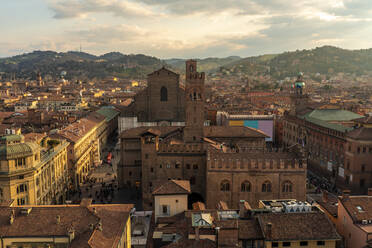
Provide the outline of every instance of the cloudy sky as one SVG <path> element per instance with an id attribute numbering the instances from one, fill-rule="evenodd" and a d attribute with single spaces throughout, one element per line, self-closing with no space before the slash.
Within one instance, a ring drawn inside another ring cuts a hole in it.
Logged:
<path id="1" fill-rule="evenodd" d="M 50 50 L 61 51 L 78 50 L 81 44 L 83 51 L 98 55 L 113 51 L 125 53 L 140 53 L 165 58 L 181 57 L 185 58 L 196 57 L 223 57 L 232 55 L 247 56 L 311 48 L 324 45 L 333 45 L 349 49 L 372 48 L 372 0 L 0 0 L 0 57 L 10 56 L 35 50 Z"/>

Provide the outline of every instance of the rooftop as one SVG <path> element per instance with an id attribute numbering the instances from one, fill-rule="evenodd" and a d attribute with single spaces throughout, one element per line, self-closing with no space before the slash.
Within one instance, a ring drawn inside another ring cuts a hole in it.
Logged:
<path id="1" fill-rule="evenodd" d="M 154 189 L 152 193 L 154 195 L 164 195 L 183 194 L 189 194 L 191 193 L 190 182 L 186 180 L 170 180 L 163 184 L 162 184 Z"/>
<path id="2" fill-rule="evenodd" d="M 266 240 L 275 240 L 279 241 L 292 240 L 339 240 L 340 238 L 332 224 L 324 213 L 320 212 L 306 212 L 304 213 L 271 213 L 259 214 L 258 218 Z M 270 232 L 267 224 L 271 223 L 271 232 Z"/>
<path id="3" fill-rule="evenodd" d="M 116 247 L 121 237 L 120 231 L 124 230 L 125 223 L 129 216 L 129 212 L 134 206 L 130 204 L 116 204 L 98 205 L 99 204 L 86 207 L 78 205 L 58 205 L 36 206 L 8 207 L 0 207 L 0 232 L 3 237 L 32 237 L 55 236 L 68 236 L 68 230 L 73 228 L 75 232 L 75 237 L 70 247 L 92 247 Z M 10 215 L 13 210 L 15 215 L 14 221 L 11 225 L 9 222 Z M 31 209 L 28 214 L 22 213 L 22 209 L 27 208 Z M 100 222 L 102 225 L 102 231 L 97 228 Z"/>

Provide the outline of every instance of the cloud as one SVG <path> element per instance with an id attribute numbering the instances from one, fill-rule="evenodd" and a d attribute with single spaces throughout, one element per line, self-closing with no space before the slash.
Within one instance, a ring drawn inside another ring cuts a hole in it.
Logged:
<path id="1" fill-rule="evenodd" d="M 110 13 L 116 16 L 123 17 L 131 18 L 136 17 L 148 17 L 156 15 L 152 11 L 142 4 L 126 0 L 49 0 L 49 7 L 54 13 L 54 18 L 58 19 L 73 18 L 78 18 L 85 17 L 90 14 L 95 13 Z"/>

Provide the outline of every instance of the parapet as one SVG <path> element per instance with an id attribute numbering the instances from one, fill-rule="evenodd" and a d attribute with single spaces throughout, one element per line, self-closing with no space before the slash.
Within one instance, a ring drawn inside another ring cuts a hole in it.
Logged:
<path id="1" fill-rule="evenodd" d="M 204 145 L 202 144 L 159 144 L 157 152 L 160 153 L 201 153 L 205 152 Z"/>
<path id="2" fill-rule="evenodd" d="M 213 152 L 208 151 L 207 160 L 207 165 L 208 169 L 213 170 L 233 170 L 240 171 L 238 170 L 267 171 L 276 171 L 280 170 L 285 171 L 305 171 L 307 166 L 306 160 L 296 158 L 294 154 L 285 152 L 255 152 L 235 153 Z"/>

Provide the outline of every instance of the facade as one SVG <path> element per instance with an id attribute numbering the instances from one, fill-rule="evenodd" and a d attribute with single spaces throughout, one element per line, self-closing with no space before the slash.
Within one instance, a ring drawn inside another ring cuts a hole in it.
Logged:
<path id="1" fill-rule="evenodd" d="M 10 207 L 0 206 L 0 218 L 5 221 L 0 222 L 0 247 L 5 248 L 28 247 L 56 247 L 65 248 L 98 247 L 131 248 L 131 223 L 130 212 L 134 205 L 126 204 L 82 205 L 56 205 L 36 206 Z"/>
<path id="2" fill-rule="evenodd" d="M 70 144 L 63 140 L 49 140 L 44 146 L 40 146 L 36 143 L 24 142 L 24 137 L 21 135 L 7 135 L 0 138 L 1 143 L 0 148 L 0 160 L 1 165 L 0 174 L 0 201 L 14 200 L 14 205 L 30 205 L 59 204 L 65 202 L 69 182 L 68 178 L 67 155 L 67 148 Z"/>
<path id="3" fill-rule="evenodd" d="M 102 140 L 106 130 L 105 117 L 98 114 L 93 113 L 86 118 L 83 118 L 71 124 L 62 130 L 59 131 L 55 136 L 65 139 L 70 142 L 68 149 L 68 161 L 70 178 L 72 178 L 74 186 L 77 187 L 85 181 L 89 172 L 92 168 L 100 163 L 100 140 Z"/>
<path id="4" fill-rule="evenodd" d="M 243 199 L 248 201 L 254 207 L 258 207 L 258 200 L 279 199 L 296 199 L 301 201 L 305 201 L 306 187 L 304 181 L 306 177 L 306 160 L 298 159 L 302 157 L 299 151 L 295 151 L 285 152 L 281 151 L 267 152 L 254 151 L 248 152 L 224 151 L 211 148 L 208 152 L 206 182 L 207 208 L 210 209 L 216 207 L 217 203 L 222 200 L 231 208 L 238 208 L 238 202 Z"/>
<path id="5" fill-rule="evenodd" d="M 236 207 L 239 198 L 249 200 L 252 205 L 256 206 L 261 196 L 265 199 L 286 197 L 305 200 L 306 163 L 303 159 L 303 153 L 297 148 L 279 152 L 267 150 L 265 139 L 269 137 L 263 132 L 253 128 L 241 126 L 204 126 L 204 86 L 205 74 L 197 72 L 197 62 L 189 59 L 186 63 L 185 107 L 186 118 L 185 126 L 179 127 L 164 126 L 148 127 L 139 127 L 127 130 L 121 133 L 121 162 L 118 167 L 118 178 L 120 186 L 138 187 L 142 192 L 143 205 L 146 211 L 153 208 L 152 192 L 156 184 L 173 179 L 178 180 L 189 180 L 191 186 L 190 205 L 195 201 L 204 201 L 208 207 L 214 208 L 218 198 L 223 198 L 230 207 Z M 247 189 L 241 190 L 241 183 L 246 183 Z M 160 90 L 157 97 L 161 98 Z M 285 191 L 281 192 L 284 186 Z"/>
<path id="6" fill-rule="evenodd" d="M 309 169 L 319 174 L 328 178 L 336 187 L 343 188 L 348 188 L 355 192 L 360 192 L 365 193 L 368 188 L 372 186 L 371 169 L 367 162 L 372 160 L 372 135 L 371 121 L 371 117 L 367 118 L 346 110 L 338 109 L 323 109 L 315 107 L 310 101 L 308 96 L 305 92 L 297 91 L 292 96 L 292 107 L 291 111 L 285 113 L 283 121 L 283 144 L 288 147 L 295 144 L 300 144 L 305 148 L 308 157 Z M 298 81 L 302 80 L 300 76 Z"/>
<path id="7" fill-rule="evenodd" d="M 156 187 L 152 193 L 154 197 L 154 207 L 155 221 L 157 221 L 158 217 L 169 217 L 183 212 L 187 210 L 188 203 L 187 197 L 191 192 L 190 185 L 189 181 L 175 180 L 170 180 L 163 184 Z"/>
<path id="8" fill-rule="evenodd" d="M 338 216 L 336 222 L 336 228 L 339 233 L 343 238 L 343 243 L 345 248 L 357 248 L 372 247 L 372 189 L 370 189 L 368 195 L 350 196 L 349 193 L 351 192 L 344 192 L 343 196 L 340 196 L 338 200 Z"/>
<path id="9" fill-rule="evenodd" d="M 119 118 L 119 133 L 128 129 L 143 126 L 155 126 L 159 125 L 174 126 L 183 126 L 185 121 L 185 90 L 180 83 L 179 75 L 163 67 L 160 69 L 148 75 L 147 82 L 147 88 L 140 92 L 134 97 L 134 101 L 122 112 Z"/>
<path id="10" fill-rule="evenodd" d="M 275 131 L 275 115 L 256 115 L 234 114 L 230 114 L 226 112 L 217 112 L 218 125 L 239 126 L 245 126 L 257 129 L 263 132 L 269 136 L 266 140 L 268 142 L 276 142 L 275 139 L 276 136 Z"/>

